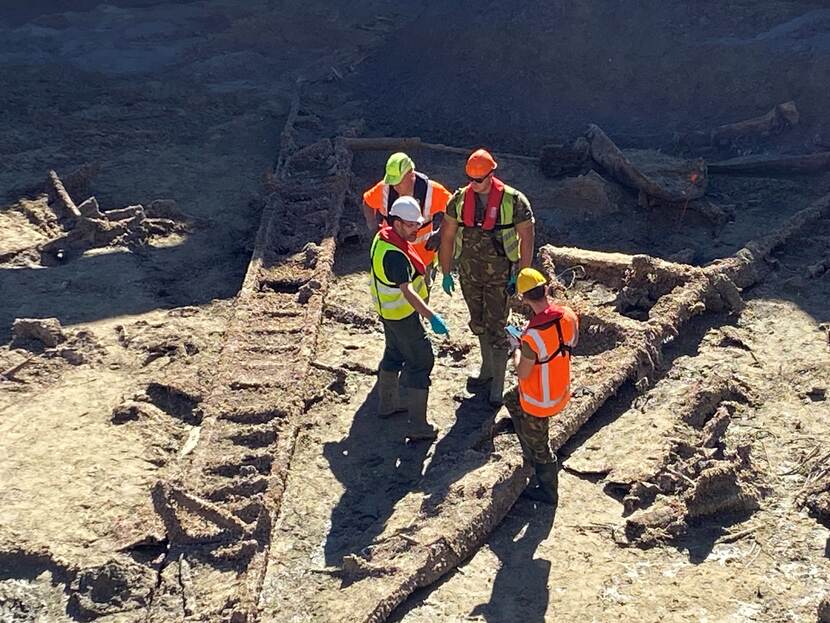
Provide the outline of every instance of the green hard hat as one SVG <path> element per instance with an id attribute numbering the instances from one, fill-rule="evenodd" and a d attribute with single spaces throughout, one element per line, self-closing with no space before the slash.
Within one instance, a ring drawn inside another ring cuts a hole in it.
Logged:
<path id="1" fill-rule="evenodd" d="M 406 173 L 415 168 L 413 160 L 406 154 L 402 152 L 396 152 L 390 156 L 386 163 L 384 183 L 390 185 L 395 185 L 400 183 Z"/>

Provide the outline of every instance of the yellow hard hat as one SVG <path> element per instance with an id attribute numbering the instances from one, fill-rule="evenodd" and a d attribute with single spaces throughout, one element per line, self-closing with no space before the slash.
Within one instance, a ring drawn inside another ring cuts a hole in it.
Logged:
<path id="1" fill-rule="evenodd" d="M 385 175 L 383 182 L 388 185 L 392 186 L 400 183 L 407 172 L 415 168 L 414 162 L 406 153 L 400 152 L 396 152 L 389 157 L 385 169 Z"/>
<path id="2" fill-rule="evenodd" d="M 541 272 L 532 268 L 523 268 L 518 274 L 516 284 L 516 289 L 519 294 L 523 294 L 532 289 L 547 283 L 547 280 Z"/>

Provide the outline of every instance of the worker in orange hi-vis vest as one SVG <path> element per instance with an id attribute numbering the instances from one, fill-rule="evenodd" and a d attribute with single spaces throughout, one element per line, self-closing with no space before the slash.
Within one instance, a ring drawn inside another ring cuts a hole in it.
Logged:
<path id="1" fill-rule="evenodd" d="M 517 276 L 516 291 L 533 312 L 532 318 L 521 332 L 514 333 L 508 328 L 515 351 L 513 358 L 519 385 L 505 395 L 505 401 L 526 458 L 534 465 L 537 485 L 526 489 L 522 496 L 554 505 L 558 502 L 558 459 L 551 450 L 549 439 L 549 419 L 564 410 L 571 396 L 570 383 L 572 349 L 577 345 L 579 328 L 577 316 L 570 308 L 556 305 L 547 295 L 547 280 L 538 270 L 524 267 Z"/>
<path id="2" fill-rule="evenodd" d="M 385 225 L 388 212 L 395 200 L 401 196 L 412 196 L 419 202 L 424 221 L 417 233 L 413 246 L 427 267 L 426 279 L 428 287 L 433 280 L 436 269 L 436 253 L 440 243 L 440 230 L 447 204 L 451 194 L 446 188 L 415 169 L 414 161 L 404 152 L 398 152 L 391 155 L 386 164 L 384 178 L 363 193 L 363 211 L 367 227 L 372 233 L 376 232 L 381 225 Z"/>

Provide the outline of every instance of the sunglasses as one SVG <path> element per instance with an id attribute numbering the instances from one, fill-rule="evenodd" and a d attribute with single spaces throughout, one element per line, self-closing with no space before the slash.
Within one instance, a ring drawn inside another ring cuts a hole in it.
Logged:
<path id="1" fill-rule="evenodd" d="M 487 179 L 492 173 L 492 170 L 491 172 L 484 176 L 479 178 L 473 177 L 468 175 L 467 178 L 470 182 L 479 183 L 481 183 Z"/>

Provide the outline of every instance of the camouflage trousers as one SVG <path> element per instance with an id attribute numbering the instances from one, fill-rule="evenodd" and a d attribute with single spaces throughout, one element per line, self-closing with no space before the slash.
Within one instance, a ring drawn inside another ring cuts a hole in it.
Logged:
<path id="1" fill-rule="evenodd" d="M 509 350 L 509 343 L 504 329 L 509 315 L 508 297 L 506 289 L 510 276 L 511 264 L 506 258 L 497 258 L 493 261 L 483 261 L 478 258 L 462 258 L 458 262 L 459 279 L 462 293 L 470 314 L 469 326 L 473 334 L 486 337 L 496 350 Z"/>
<path id="2" fill-rule="evenodd" d="M 557 462 L 556 456 L 551 452 L 549 436 L 549 418 L 533 416 L 524 412 L 521 408 L 518 395 L 518 388 L 514 386 L 504 395 L 504 403 L 509 413 L 525 457 L 534 464 L 548 464 Z"/>

